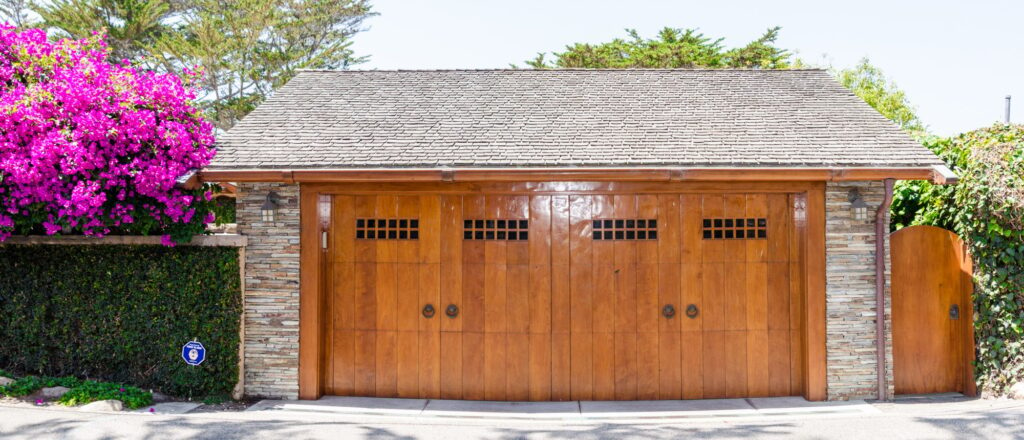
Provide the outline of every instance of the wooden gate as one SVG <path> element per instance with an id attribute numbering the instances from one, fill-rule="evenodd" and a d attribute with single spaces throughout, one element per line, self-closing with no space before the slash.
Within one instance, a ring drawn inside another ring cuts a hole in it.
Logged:
<path id="1" fill-rule="evenodd" d="M 973 289 L 971 260 L 962 241 L 953 233 L 944 229 L 928 226 L 915 226 L 899 230 L 891 235 L 892 281 L 892 321 L 895 392 L 899 394 L 914 394 L 948 392 L 960 392 L 970 396 L 976 393 L 971 363 L 974 359 L 973 310 L 971 296 Z"/>

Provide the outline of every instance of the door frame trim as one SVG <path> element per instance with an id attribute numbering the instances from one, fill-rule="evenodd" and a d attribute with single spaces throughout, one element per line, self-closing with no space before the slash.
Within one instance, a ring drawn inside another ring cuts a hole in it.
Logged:
<path id="1" fill-rule="evenodd" d="M 583 182 L 563 182 L 565 186 L 586 185 L 591 192 L 634 193 L 643 188 L 649 191 L 655 188 L 674 193 L 778 192 L 805 194 L 806 221 L 798 225 L 804 250 L 801 254 L 804 286 L 804 331 L 803 340 L 804 398 L 811 401 L 821 401 L 827 398 L 826 370 L 825 181 L 754 182 Z M 321 195 L 364 192 L 368 193 L 421 191 L 426 192 L 464 192 L 479 193 L 488 186 L 478 182 L 391 182 L 393 183 L 300 184 L 300 262 L 299 319 L 298 398 L 304 400 L 314 400 L 324 396 L 324 358 L 326 353 L 322 346 L 327 312 L 323 275 L 325 268 L 320 235 L 324 227 L 317 207 Z M 543 194 L 546 188 L 558 189 L 538 182 L 507 182 L 510 193 Z"/>

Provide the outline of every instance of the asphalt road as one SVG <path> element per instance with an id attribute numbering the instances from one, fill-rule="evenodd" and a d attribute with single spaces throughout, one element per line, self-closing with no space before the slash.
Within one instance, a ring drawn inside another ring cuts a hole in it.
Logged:
<path id="1" fill-rule="evenodd" d="M 1024 439 L 1024 401 L 967 400 L 950 402 L 890 403 L 875 405 L 880 411 L 874 414 L 777 416 L 753 418 L 735 417 L 670 421 L 648 420 L 637 423 L 561 423 L 554 421 L 416 418 L 412 417 L 355 416 L 313 412 L 251 412 L 160 415 L 117 413 L 88 413 L 70 409 L 37 408 L 20 406 L 0 406 L 0 437 L 19 439 L 118 439 L 157 438 L 161 440 L 202 438 L 219 439 L 297 439 L 318 438 L 347 439 L 446 439 L 473 438 L 500 439 L 649 439 L 672 438 L 745 439 L 805 438 L 810 439 Z"/>

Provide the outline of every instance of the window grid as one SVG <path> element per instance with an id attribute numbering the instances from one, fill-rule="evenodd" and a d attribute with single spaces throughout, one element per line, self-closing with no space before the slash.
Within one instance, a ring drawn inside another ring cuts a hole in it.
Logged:
<path id="1" fill-rule="evenodd" d="M 767 218 L 706 218 L 702 220 L 703 234 L 703 239 L 767 239 Z"/>
<path id="2" fill-rule="evenodd" d="M 593 240 L 656 240 L 658 235 L 656 219 L 595 219 L 593 222 Z"/>
<path id="3" fill-rule="evenodd" d="M 464 240 L 494 240 L 517 241 L 526 241 L 529 237 L 529 221 L 524 219 L 464 219 Z"/>
<path id="4" fill-rule="evenodd" d="M 356 239 L 381 240 L 418 240 L 419 236 L 419 219 L 372 218 L 356 218 Z"/>

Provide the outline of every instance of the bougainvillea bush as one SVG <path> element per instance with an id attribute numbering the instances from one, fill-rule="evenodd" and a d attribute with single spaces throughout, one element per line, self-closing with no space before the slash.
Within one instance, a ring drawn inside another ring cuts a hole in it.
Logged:
<path id="1" fill-rule="evenodd" d="M 0 23 L 0 242 L 13 234 L 82 234 L 96 237 L 111 234 L 162 234 L 165 244 L 187 241 L 214 220 L 210 188 L 184 189 L 176 187 L 176 179 L 208 164 L 214 155 L 212 125 L 202 119 L 200 111 L 191 104 L 195 96 L 191 88 L 176 76 L 149 72 L 109 60 L 107 47 L 102 36 L 79 40 L 50 41 L 43 30 L 33 29 L 21 31 Z"/>

